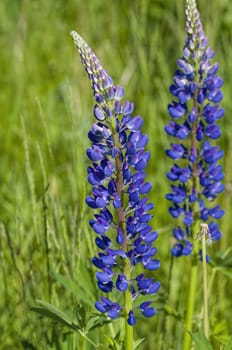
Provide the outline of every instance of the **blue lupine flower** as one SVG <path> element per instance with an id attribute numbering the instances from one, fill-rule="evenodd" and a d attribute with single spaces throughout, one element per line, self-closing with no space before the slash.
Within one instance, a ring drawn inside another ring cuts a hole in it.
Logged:
<path id="1" fill-rule="evenodd" d="M 143 315 L 147 317 L 151 317 L 155 315 L 156 311 L 155 308 L 151 307 L 150 306 L 151 302 L 147 301 L 148 302 L 142 302 L 144 303 L 140 304 L 140 309 Z"/>
<path id="2" fill-rule="evenodd" d="M 97 310 L 103 313 L 107 313 L 108 316 L 113 319 L 118 317 L 121 309 L 120 305 L 118 303 L 114 303 L 108 299 L 104 297 L 101 297 L 101 302 L 96 302 L 95 305 Z"/>
<path id="3" fill-rule="evenodd" d="M 108 315 L 112 319 L 118 317 L 123 308 L 120 304 L 120 299 L 123 294 L 129 292 L 133 301 L 140 295 L 155 295 L 161 284 L 152 278 L 146 278 L 144 273 L 136 277 L 135 266 L 140 263 L 145 270 L 157 270 L 161 264 L 155 257 L 157 250 L 153 244 L 157 237 L 157 232 L 153 231 L 149 223 L 152 217 L 150 213 L 154 206 L 148 202 L 147 196 L 152 186 L 146 179 L 145 169 L 151 154 L 144 149 L 148 141 L 148 137 L 140 131 L 144 120 L 139 116 L 132 117 L 134 104 L 128 101 L 121 103 L 124 92 L 122 86 L 116 86 L 103 68 L 99 60 L 87 44 L 76 32 L 71 32 L 72 36 L 80 54 L 82 62 L 87 72 L 91 82 L 96 104 L 94 108 L 94 115 L 97 120 L 90 130 L 88 135 L 92 145 L 87 150 L 87 155 L 92 163 L 88 168 L 88 180 L 92 187 L 92 194 L 85 199 L 88 206 L 96 210 L 94 218 L 90 220 L 90 225 L 97 235 L 95 242 L 100 251 L 92 260 L 93 264 L 100 270 L 96 274 L 97 283 L 100 290 L 105 293 L 118 292 L 117 303 L 103 297 L 94 304 L 97 310 Z M 144 316 L 149 317 L 155 315 L 155 309 L 150 306 L 150 301 L 140 305 L 139 309 Z M 127 311 L 127 323 L 132 326 L 136 323 L 133 308 Z"/>
<path id="4" fill-rule="evenodd" d="M 177 242 L 171 251 L 174 256 L 190 255 L 192 251 L 191 237 L 195 238 L 196 233 L 192 232 L 192 226 L 196 218 L 208 222 L 210 238 L 217 241 L 221 236 L 218 226 L 214 220 L 222 217 L 224 212 L 219 205 L 214 206 L 213 203 L 219 194 L 224 190 L 224 186 L 221 182 L 224 176 L 221 165 L 216 164 L 223 156 L 223 151 L 214 143 L 221 135 L 221 131 L 216 122 L 224 116 L 224 111 L 219 104 L 223 97 L 220 89 L 224 81 L 216 74 L 220 65 L 211 62 L 215 52 L 208 46 L 208 41 L 203 30 L 195 0 L 187 0 L 185 13 L 186 17 L 186 39 L 182 58 L 177 61 L 178 68 L 175 74 L 173 83 L 170 87 L 170 91 L 174 97 L 174 101 L 168 105 L 168 112 L 172 119 L 165 128 L 166 133 L 176 140 L 166 152 L 169 158 L 173 159 L 175 163 L 167 174 L 168 179 L 173 182 L 170 192 L 165 197 L 174 204 L 169 209 L 170 214 L 175 218 L 179 218 L 183 223 L 173 229 L 173 234 Z"/>

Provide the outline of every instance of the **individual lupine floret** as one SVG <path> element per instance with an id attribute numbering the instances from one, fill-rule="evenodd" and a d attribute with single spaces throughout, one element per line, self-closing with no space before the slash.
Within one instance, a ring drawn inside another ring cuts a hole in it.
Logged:
<path id="1" fill-rule="evenodd" d="M 174 205 L 168 209 L 173 218 L 179 218 L 180 226 L 173 229 L 173 234 L 177 242 L 171 251 L 174 256 L 189 255 L 192 250 L 191 239 L 195 239 L 196 233 L 192 232 L 194 222 L 199 219 L 208 222 L 211 239 L 218 240 L 221 236 L 218 226 L 213 220 L 221 218 L 225 212 L 218 205 L 214 206 L 213 202 L 225 187 L 221 182 L 224 177 L 221 166 L 216 163 L 223 157 L 223 151 L 214 143 L 221 135 L 221 131 L 217 123 L 224 115 L 224 111 L 219 104 L 223 97 L 220 89 L 224 82 L 217 74 L 219 64 L 211 62 L 215 52 L 208 45 L 208 41 L 203 30 L 195 0 L 187 0 L 185 12 L 187 33 L 182 58 L 177 61 L 178 67 L 170 90 L 175 99 L 168 107 L 169 114 L 173 119 L 165 128 L 166 133 L 177 140 L 166 152 L 168 156 L 176 162 L 167 174 L 168 179 L 174 183 L 171 187 L 172 192 L 165 196 Z"/>
<path id="2" fill-rule="evenodd" d="M 90 130 L 88 135 L 92 145 L 87 151 L 87 155 L 93 164 L 88 167 L 88 180 L 92 187 L 92 196 L 87 196 L 86 201 L 89 206 L 97 211 L 90 221 L 90 225 L 97 235 L 96 244 L 100 251 L 92 260 L 93 264 L 100 270 L 96 274 L 97 283 L 100 290 L 105 293 L 118 292 L 117 302 L 101 296 L 101 301 L 97 301 L 95 305 L 98 311 L 105 313 L 112 319 L 118 317 L 123 310 L 126 314 L 128 324 L 133 326 L 136 322 L 134 313 L 133 302 L 141 295 L 155 295 L 161 284 L 152 278 L 145 278 L 145 273 L 136 277 L 135 266 L 140 263 L 146 271 L 159 269 L 160 261 L 154 258 L 157 251 L 153 244 L 157 237 L 157 232 L 153 232 L 149 222 L 153 216 L 149 213 L 153 208 L 153 204 L 148 202 L 147 196 L 151 189 L 151 184 L 146 181 L 145 169 L 150 156 L 149 152 L 145 151 L 145 147 L 148 141 L 148 137 L 140 131 L 144 120 L 139 116 L 132 117 L 134 104 L 128 101 L 122 104 L 121 100 L 124 94 L 122 86 L 116 86 L 103 68 L 99 60 L 86 43 L 76 32 L 71 32 L 72 36 L 80 54 L 82 62 L 87 72 L 91 82 L 96 104 L 94 108 L 94 114 L 97 120 Z M 140 304 L 139 309 L 144 316 L 151 317 L 156 313 L 150 302 Z M 122 294 L 129 296 L 130 305 L 120 306 Z"/>

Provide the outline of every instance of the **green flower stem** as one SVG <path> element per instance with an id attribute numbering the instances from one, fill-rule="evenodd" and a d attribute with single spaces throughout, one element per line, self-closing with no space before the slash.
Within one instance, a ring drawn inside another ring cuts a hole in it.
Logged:
<path id="1" fill-rule="evenodd" d="M 193 246 L 191 264 L 190 282 L 189 287 L 189 291 L 187 303 L 187 311 L 185 323 L 185 329 L 183 345 L 183 350 L 189 350 L 192 342 L 190 333 L 192 330 L 193 317 L 194 311 L 196 291 L 197 287 L 198 267 L 198 240 L 195 239 L 199 232 L 199 216 L 198 218 L 199 207 L 197 202 L 195 202 L 192 207 L 192 211 L 194 218 L 194 222 L 192 228 L 192 242 Z M 198 89 L 195 91 L 193 105 L 198 113 L 192 127 L 191 138 L 191 149 L 198 150 L 198 142 L 196 138 L 196 133 L 198 122 L 200 117 L 197 98 L 198 94 Z M 198 167 L 196 161 L 193 166 L 192 188 L 195 189 L 196 193 L 199 194 L 199 180 Z M 198 66 L 195 70 L 198 71 Z"/>
<path id="2" fill-rule="evenodd" d="M 206 252 L 206 236 L 204 233 L 202 236 L 202 258 L 203 276 L 203 294 L 204 312 L 204 334 L 207 339 L 209 335 L 209 329 L 208 310 L 208 299 L 207 280 L 207 271 Z"/>
<path id="3" fill-rule="evenodd" d="M 132 311 L 132 295 L 130 291 L 130 289 L 127 289 L 125 293 L 125 299 L 124 297 L 125 305 L 125 350 L 132 350 L 133 348 L 133 326 L 130 326 L 127 321 L 128 314 L 131 309 Z M 126 276 L 128 281 L 129 279 L 130 281 L 130 271 L 131 267 L 129 261 L 125 264 L 124 269 L 124 273 Z"/>
<path id="4" fill-rule="evenodd" d="M 194 241 L 196 242 L 193 242 L 193 248 L 191 264 L 191 272 L 190 277 L 189 292 L 187 304 L 187 311 L 185 323 L 185 331 L 183 345 L 183 350 L 189 350 L 191 347 L 192 340 L 191 339 L 191 335 L 188 333 L 192 331 L 192 323 L 194 310 L 195 302 L 195 298 L 197 286 L 198 270 L 198 241 Z M 199 225 L 199 221 L 198 220 L 194 222 L 193 231 L 197 234 Z"/>
<path id="5" fill-rule="evenodd" d="M 124 191 L 123 182 L 122 163 L 119 155 L 116 155 L 115 163 L 116 167 L 116 183 L 117 191 L 120 197 L 121 201 L 121 207 L 117 209 L 117 215 L 120 226 L 124 234 L 125 240 L 121 247 L 126 253 L 128 249 L 128 244 L 126 230 L 126 221 L 125 212 L 123 208 L 123 195 Z M 132 310 L 132 295 L 130 289 L 128 288 L 125 293 L 124 299 L 125 317 L 125 350 L 133 350 L 133 327 L 128 324 L 127 320 L 129 311 Z M 131 277 L 131 265 L 129 259 L 126 259 L 124 266 L 123 271 L 128 281 L 130 281 Z M 114 143 L 116 148 L 120 149 L 120 144 L 118 136 L 116 132 L 116 125 L 115 120 L 112 124 Z"/>
<path id="6" fill-rule="evenodd" d="M 90 344 L 93 346 L 94 346 L 95 349 L 98 349 L 98 345 L 93 342 L 82 330 L 73 328 L 77 331 L 75 332 L 77 332 Z"/>

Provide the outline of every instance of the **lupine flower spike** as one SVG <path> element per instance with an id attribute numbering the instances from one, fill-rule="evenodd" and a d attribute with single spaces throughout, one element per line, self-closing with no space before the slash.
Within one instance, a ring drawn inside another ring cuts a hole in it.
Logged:
<path id="1" fill-rule="evenodd" d="M 154 257 L 157 251 L 153 244 L 157 237 L 157 232 L 153 232 L 149 222 L 153 216 L 149 213 L 153 208 L 153 204 L 148 202 L 148 194 L 151 189 L 151 184 L 146 181 L 145 169 L 150 156 L 145 147 L 148 141 L 148 137 L 140 131 L 144 120 L 139 116 L 132 117 L 134 106 L 132 102 L 120 102 L 124 94 L 123 87 L 114 85 L 112 78 L 106 72 L 96 55 L 81 37 L 74 30 L 71 34 L 80 54 L 82 62 L 90 79 L 96 104 L 94 108 L 94 113 L 96 120 L 88 134 L 92 146 L 87 149 L 87 154 L 92 164 L 88 168 L 88 180 L 92 187 L 92 195 L 86 198 L 87 205 L 95 210 L 94 219 L 90 220 L 90 225 L 96 234 L 96 244 L 99 250 L 98 254 L 92 259 L 93 264 L 100 270 L 96 273 L 97 285 L 104 294 L 95 305 L 97 310 L 108 315 L 113 320 L 124 313 L 128 325 L 133 326 L 136 322 L 134 301 L 142 295 L 154 295 L 160 287 L 160 283 L 152 278 L 147 278 L 144 273 L 136 275 L 135 267 L 139 264 L 143 266 L 144 270 L 157 270 L 161 263 Z M 156 311 L 150 302 L 142 302 L 138 308 L 144 316 L 149 317 L 155 315 Z M 115 296 L 112 301 L 109 295 Z"/>
<path id="2" fill-rule="evenodd" d="M 219 63 L 211 63 L 215 53 L 208 45 L 208 41 L 203 30 L 195 0 L 187 0 L 185 9 L 186 27 L 186 38 L 182 57 L 177 62 L 178 68 L 174 76 L 174 81 L 170 88 L 171 93 L 174 99 L 167 108 L 172 119 L 165 129 L 166 133 L 173 137 L 174 141 L 166 152 L 168 157 L 174 160 L 174 164 L 166 175 L 171 182 L 171 192 L 166 195 L 167 199 L 172 202 L 169 211 L 172 217 L 178 220 L 177 226 L 172 230 L 176 242 L 172 249 L 172 254 L 177 257 L 192 254 L 192 264 L 186 322 L 186 329 L 191 331 L 194 302 L 197 280 L 197 256 L 203 257 L 198 243 L 200 222 L 208 223 L 208 238 L 213 241 L 220 240 L 221 234 L 218 225 L 215 221 L 223 216 L 224 212 L 215 202 L 217 195 L 223 191 L 224 186 L 221 182 L 224 177 L 221 166 L 217 163 L 223 156 L 223 152 L 215 142 L 221 137 L 221 130 L 217 123 L 224 115 L 224 111 L 219 104 L 223 97 L 220 89 L 224 82 L 217 74 Z M 190 337 L 186 331 L 183 350 L 189 349 Z"/>
<path id="3" fill-rule="evenodd" d="M 220 89 L 224 82 L 217 74 L 219 64 L 211 62 L 215 52 L 208 45 L 208 41 L 203 31 L 195 0 L 186 0 L 186 28 L 187 34 L 182 58 L 178 60 L 178 68 L 175 74 L 173 83 L 170 88 L 174 100 L 167 108 L 172 119 L 165 129 L 168 135 L 172 136 L 175 140 L 171 145 L 171 149 L 167 150 L 167 155 L 176 162 L 167 174 L 168 179 L 172 181 L 171 192 L 165 196 L 174 204 L 169 208 L 171 216 L 179 219 L 180 224 L 172 231 L 177 242 L 172 249 L 172 255 L 178 256 L 191 254 L 193 242 L 197 235 L 193 230 L 194 222 L 199 221 L 208 222 L 210 239 L 215 241 L 220 239 L 221 233 L 215 219 L 220 219 L 224 213 L 220 206 L 214 204 L 217 197 L 223 190 L 224 186 L 221 182 L 224 176 L 221 165 L 217 163 L 223 156 L 223 152 L 215 142 L 221 135 L 221 131 L 216 122 L 224 116 L 224 110 L 219 104 L 223 96 Z"/>

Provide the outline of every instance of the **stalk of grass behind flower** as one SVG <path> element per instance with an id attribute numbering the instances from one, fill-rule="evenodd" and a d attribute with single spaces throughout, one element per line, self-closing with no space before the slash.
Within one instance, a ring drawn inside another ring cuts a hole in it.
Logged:
<path id="1" fill-rule="evenodd" d="M 34 176 L 30 158 L 30 154 L 28 140 L 27 133 L 25 125 L 25 120 L 23 116 L 21 116 L 21 121 L 23 137 L 23 142 L 25 154 L 25 165 L 26 173 L 28 180 L 30 192 L 30 198 L 32 207 L 33 217 L 34 228 L 36 233 L 37 239 L 37 243 L 39 243 L 39 236 L 38 229 L 39 231 L 38 225 L 37 208 L 36 204 L 35 185 Z"/>

